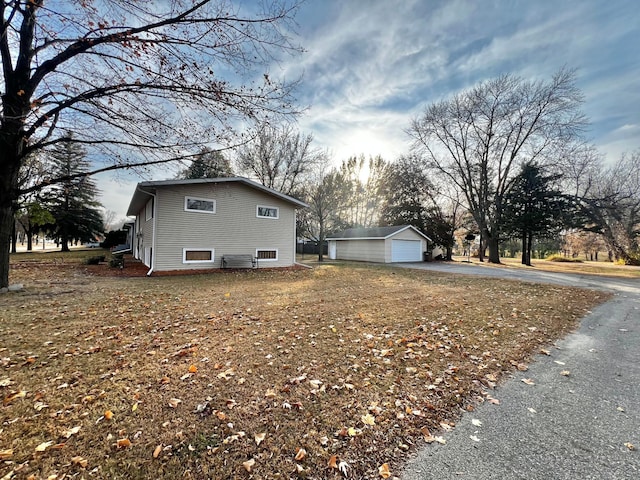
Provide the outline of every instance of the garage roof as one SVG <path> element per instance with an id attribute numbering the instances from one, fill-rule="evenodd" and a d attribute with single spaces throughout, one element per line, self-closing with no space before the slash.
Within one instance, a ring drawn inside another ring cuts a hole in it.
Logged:
<path id="1" fill-rule="evenodd" d="M 386 239 L 408 229 L 412 230 L 427 240 L 432 242 L 432 240 L 414 227 L 410 225 L 401 225 L 399 226 L 391 226 L 367 228 L 353 228 L 342 231 L 331 236 L 326 240 L 363 240 L 367 239 L 371 240 L 376 239 Z"/>

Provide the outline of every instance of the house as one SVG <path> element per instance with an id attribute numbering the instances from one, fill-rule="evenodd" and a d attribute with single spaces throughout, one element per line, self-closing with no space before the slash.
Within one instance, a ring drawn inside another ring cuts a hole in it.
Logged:
<path id="1" fill-rule="evenodd" d="M 353 228 L 338 233 L 328 238 L 329 259 L 352 260 L 384 263 L 407 262 L 414 262 L 423 261 L 424 255 L 432 241 L 431 239 L 410 225 L 368 228 Z"/>
<path id="2" fill-rule="evenodd" d="M 148 275 L 155 271 L 186 270 L 216 268 L 223 266 L 223 258 L 249 258 L 256 267 L 286 267 L 295 264 L 296 228 L 296 209 L 307 207 L 305 203 L 243 177 L 155 181 L 138 183 L 126 214 L 136 217 L 131 232 L 132 255 L 150 268 Z"/>

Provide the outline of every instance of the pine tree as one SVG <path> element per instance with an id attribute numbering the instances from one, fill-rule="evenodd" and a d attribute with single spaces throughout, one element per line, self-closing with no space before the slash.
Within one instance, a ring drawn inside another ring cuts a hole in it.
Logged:
<path id="1" fill-rule="evenodd" d="M 51 164 L 54 177 L 69 178 L 47 189 L 47 208 L 52 214 L 55 220 L 50 227 L 50 233 L 60 241 L 62 251 L 69 251 L 69 244 L 74 241 L 86 242 L 94 240 L 96 236 L 103 233 L 103 221 L 99 203 L 96 199 L 99 192 L 94 181 L 87 176 L 75 176 L 90 170 L 90 164 L 86 158 L 86 153 L 80 145 L 70 142 L 63 142 L 56 145 L 51 152 Z"/>
<path id="2" fill-rule="evenodd" d="M 203 148 L 188 167 L 180 172 L 179 178 L 186 179 L 216 178 L 229 177 L 233 176 L 233 172 L 229 161 L 221 152 L 204 149 Z"/>
<path id="3" fill-rule="evenodd" d="M 505 198 L 505 204 L 503 212 L 504 230 L 506 234 L 520 237 L 522 244 L 522 264 L 531 266 L 531 255 L 533 240 L 535 236 L 548 236 L 558 233 L 564 223 L 564 217 L 569 209 L 569 203 L 559 190 L 553 187 L 553 182 L 558 178 L 553 176 L 544 176 L 539 166 L 533 163 L 528 163 L 523 166 L 510 191 Z"/>

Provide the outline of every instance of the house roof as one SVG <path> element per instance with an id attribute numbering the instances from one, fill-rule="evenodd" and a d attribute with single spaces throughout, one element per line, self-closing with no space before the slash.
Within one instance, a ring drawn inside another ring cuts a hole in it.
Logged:
<path id="1" fill-rule="evenodd" d="M 326 240 L 363 240 L 386 239 L 408 229 L 412 230 L 427 240 L 431 242 L 432 240 L 414 227 L 410 225 L 402 225 L 398 226 L 391 226 L 367 228 L 353 228 L 342 231 L 331 236 Z"/>
<path id="2" fill-rule="evenodd" d="M 138 183 L 127 211 L 127 215 L 131 216 L 137 214 L 144 206 L 148 201 L 150 196 L 156 193 L 159 188 L 181 185 L 213 184 L 232 183 L 240 183 L 256 189 L 292 204 L 297 207 L 306 208 L 307 204 L 299 200 L 270 188 L 244 177 L 226 177 L 222 178 L 186 179 L 174 180 L 149 181 Z"/>

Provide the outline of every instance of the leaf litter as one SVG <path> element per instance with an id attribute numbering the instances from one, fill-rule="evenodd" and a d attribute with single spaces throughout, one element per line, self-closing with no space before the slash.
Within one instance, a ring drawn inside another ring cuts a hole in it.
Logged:
<path id="1" fill-rule="evenodd" d="M 280 472 L 312 478 L 385 478 L 398 470 L 415 446 L 446 443 L 443 433 L 453 428 L 461 413 L 484 401 L 500 405 L 492 391 L 508 373 L 525 370 L 530 357 L 573 328 L 587 309 L 607 298 L 580 290 L 354 265 L 320 267 L 313 270 L 285 270 L 148 278 L 87 276 L 83 266 L 68 262 L 11 269 L 12 278 L 41 293 L 35 296 L 12 296 L 0 316 L 0 336 L 9 339 L 0 353 L 4 370 L 0 388 L 6 417 L 0 449 L 3 461 L 0 478 L 22 465 L 20 475 L 61 476 L 87 467 L 103 478 L 136 471 L 137 478 L 234 478 L 243 474 L 276 479 Z M 56 293 L 58 287 L 45 278 L 66 282 L 64 293 Z"/>

